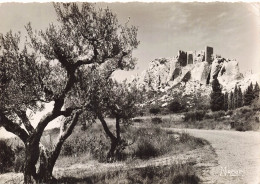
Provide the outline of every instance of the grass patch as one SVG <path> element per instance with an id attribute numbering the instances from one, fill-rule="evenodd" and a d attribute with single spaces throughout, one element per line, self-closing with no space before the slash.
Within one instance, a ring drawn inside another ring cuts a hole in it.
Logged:
<path id="1" fill-rule="evenodd" d="M 122 133 L 122 138 L 127 141 L 129 145 L 123 150 L 124 159 L 123 161 L 130 163 L 137 159 L 145 160 L 156 157 L 165 155 L 182 153 L 208 144 L 202 140 L 198 138 L 193 137 L 186 133 L 179 133 L 171 131 L 166 131 L 162 129 L 157 125 L 150 123 L 150 125 L 144 128 L 131 127 L 131 126 L 124 130 L 124 133 Z M 58 159 L 56 165 L 58 167 L 66 167 L 74 163 L 86 163 L 90 161 L 96 161 L 103 162 L 102 158 L 106 158 L 106 154 L 109 149 L 109 141 L 102 132 L 93 130 L 94 132 L 90 134 L 87 130 L 86 135 L 78 130 L 76 135 L 72 135 L 69 140 L 66 144 L 70 145 L 72 148 L 72 150 L 77 150 L 81 145 L 80 151 L 73 151 L 73 154 L 65 155 L 64 151 L 66 147 L 63 149 L 62 153 Z M 87 136 L 95 136 L 91 138 L 91 139 Z M 82 145 L 83 143 L 88 145 Z M 105 136 L 101 139 L 99 138 Z"/>
<path id="2" fill-rule="evenodd" d="M 145 128 L 132 126 L 126 127 L 122 127 L 122 138 L 127 141 L 128 145 L 123 151 L 126 156 L 124 161 L 119 162 L 119 166 L 123 162 L 128 166 L 125 168 L 120 168 L 116 167 L 112 169 L 102 170 L 95 170 L 87 175 L 83 172 L 87 169 L 88 164 L 100 164 L 106 156 L 106 154 L 109 149 L 110 144 L 109 140 L 104 133 L 102 126 L 98 123 L 94 124 L 86 130 L 82 130 L 80 126 L 75 127 L 75 130 L 65 143 L 62 149 L 61 154 L 57 160 L 55 167 L 57 171 L 56 176 L 58 179 L 58 183 L 142 183 L 198 183 L 199 179 L 192 165 L 185 163 L 179 164 L 177 163 L 170 166 L 162 166 L 154 165 L 142 168 L 140 165 L 136 168 L 138 164 L 147 162 L 147 160 L 155 157 L 176 156 L 181 153 L 182 154 L 186 152 L 203 146 L 208 143 L 198 138 L 193 137 L 186 133 L 179 133 L 172 131 L 166 131 L 161 128 L 161 124 L 156 124 L 150 119 L 148 124 Z M 51 147 L 58 135 L 58 131 L 54 130 L 53 133 L 50 129 L 43 138 L 42 143 L 47 147 Z M 164 118 L 160 118 L 163 122 L 164 122 Z M 67 167 L 71 167 L 65 170 L 63 169 Z M 110 126 L 114 132 L 113 126 Z M 113 165 L 118 163 L 110 163 Z M 147 120 L 144 120 L 145 125 Z"/>
<path id="3" fill-rule="evenodd" d="M 226 112 L 224 111 L 208 112 L 200 110 L 184 113 L 184 118 L 180 121 L 176 121 L 170 118 L 164 118 L 162 123 L 159 124 L 163 127 L 181 128 L 185 128 L 208 129 L 228 130 L 245 131 L 251 131 L 251 130 L 255 131 L 259 130 L 260 126 L 260 111 L 251 107 L 246 106 L 234 110 L 230 110 Z"/>
<path id="4" fill-rule="evenodd" d="M 176 164 L 169 166 L 150 166 L 143 168 L 137 168 L 126 170 L 112 171 L 104 173 L 100 173 L 84 178 L 76 178 L 68 177 L 60 178 L 58 183 L 66 183 L 64 184 L 73 183 L 95 183 L 99 184 L 108 183 L 127 183 L 144 184 L 142 183 L 149 184 L 156 184 L 160 183 L 167 184 L 198 184 L 200 181 L 199 177 L 197 176 L 194 168 L 192 164 L 188 163 L 184 164 Z"/>

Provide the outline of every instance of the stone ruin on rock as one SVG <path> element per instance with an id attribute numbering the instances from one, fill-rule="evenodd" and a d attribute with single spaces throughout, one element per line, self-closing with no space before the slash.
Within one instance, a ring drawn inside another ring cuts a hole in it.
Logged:
<path id="1" fill-rule="evenodd" d="M 197 51 L 190 51 L 186 52 L 179 50 L 177 56 L 171 61 L 168 78 L 168 83 L 175 84 L 184 80 L 187 72 L 191 72 L 191 80 L 195 81 L 199 81 L 203 84 L 210 84 L 214 78 L 218 78 L 219 81 L 223 83 L 228 83 L 228 82 L 240 79 L 242 75 L 239 71 L 238 63 L 236 60 L 232 60 L 224 58 L 219 55 L 213 55 L 213 47 L 205 46 L 205 50 Z"/>
<path id="2" fill-rule="evenodd" d="M 186 52 L 179 50 L 176 58 L 180 64 L 180 66 L 185 66 L 191 64 L 195 64 L 201 62 L 206 62 L 210 64 L 213 62 L 213 47 L 206 46 L 205 50 L 197 51 L 190 51 Z"/>
<path id="3" fill-rule="evenodd" d="M 219 55 L 213 54 L 213 47 L 206 46 L 205 50 L 197 51 L 189 51 L 187 52 L 179 50 L 177 56 L 172 58 L 159 58 L 151 61 L 147 70 L 143 71 L 141 75 L 135 79 L 140 86 L 144 86 L 148 89 L 161 89 L 171 86 L 169 87 L 175 86 L 183 82 L 187 83 L 192 82 L 190 84 L 194 83 L 201 85 L 210 85 L 214 78 L 217 78 L 222 85 L 225 86 L 244 77 L 239 71 L 239 66 L 237 61 L 222 57 Z"/>
<path id="4" fill-rule="evenodd" d="M 177 55 L 171 63 L 170 70 L 168 78 L 168 81 L 173 81 L 180 76 L 181 76 L 184 71 L 183 72 L 182 68 L 188 66 L 192 66 L 195 64 L 204 62 L 210 65 L 213 61 L 213 48 L 211 47 L 206 46 L 205 50 L 197 51 L 189 51 L 187 52 L 179 50 Z"/>

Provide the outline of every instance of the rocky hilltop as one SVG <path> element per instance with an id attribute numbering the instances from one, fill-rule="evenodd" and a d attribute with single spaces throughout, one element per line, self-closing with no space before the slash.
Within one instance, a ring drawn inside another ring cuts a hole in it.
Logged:
<path id="1" fill-rule="evenodd" d="M 187 51 L 187 52 L 179 50 L 176 56 L 172 58 L 162 58 L 156 59 L 150 62 L 148 69 L 142 72 L 141 75 L 134 77 L 132 82 L 136 82 L 138 86 L 144 87 L 149 90 L 156 90 L 164 91 L 171 88 L 182 86 L 186 86 L 183 92 L 192 92 L 192 89 L 198 89 L 206 91 L 210 91 L 211 84 L 212 80 L 216 77 L 222 85 L 224 90 L 231 91 L 236 85 L 249 85 L 245 84 L 251 81 L 255 82 L 256 80 L 243 81 L 244 77 L 239 70 L 239 66 L 237 61 L 222 57 L 220 55 L 214 54 L 214 50 L 212 47 L 206 46 L 204 50 L 196 51 Z"/>

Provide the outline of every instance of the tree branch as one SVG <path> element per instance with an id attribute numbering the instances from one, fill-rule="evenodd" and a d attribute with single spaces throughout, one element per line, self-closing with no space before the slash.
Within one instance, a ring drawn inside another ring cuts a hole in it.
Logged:
<path id="1" fill-rule="evenodd" d="M 25 130 L 23 129 L 17 124 L 10 120 L 5 116 L 3 112 L 0 111 L 0 126 L 2 126 L 8 131 L 14 134 L 20 138 L 24 143 L 26 143 L 28 138 L 29 138 L 29 136 Z"/>
<path id="2" fill-rule="evenodd" d="M 115 140 L 116 138 L 109 129 L 105 120 L 101 114 L 99 112 L 97 115 L 99 119 L 100 120 L 105 132 L 110 138 L 111 140 Z"/>
<path id="3" fill-rule="evenodd" d="M 117 139 L 120 139 L 120 118 L 118 117 L 116 117 L 116 129 Z"/>
<path id="4" fill-rule="evenodd" d="M 66 85 L 64 89 L 61 93 L 54 101 L 54 106 L 53 110 L 42 118 L 38 124 L 36 128 L 35 134 L 37 134 L 37 139 L 34 140 L 39 141 L 40 141 L 40 138 L 45 128 L 48 124 L 48 123 L 61 115 L 69 116 L 68 115 L 73 111 L 69 109 L 66 111 L 61 111 L 62 108 L 64 104 L 66 94 L 68 93 L 73 86 L 73 85 L 75 81 L 75 77 L 74 72 L 75 72 L 74 68 L 72 72 L 72 70 L 67 71 L 68 76 L 68 80 Z"/>
<path id="5" fill-rule="evenodd" d="M 18 111 L 15 111 L 18 116 L 22 121 L 26 129 L 29 133 L 30 134 L 32 134 L 34 131 L 34 127 L 32 126 L 30 121 L 27 116 L 25 111 L 20 110 L 16 110 Z"/>
<path id="6" fill-rule="evenodd" d="M 81 66 L 82 65 L 88 64 L 92 64 L 93 62 L 93 60 L 91 59 L 87 59 L 83 60 L 78 60 L 75 64 L 76 69 L 77 68 Z"/>
<path id="7" fill-rule="evenodd" d="M 60 100 L 62 101 L 56 100 L 58 101 L 55 101 L 54 107 L 52 111 L 43 117 L 42 118 L 38 124 L 36 128 L 35 133 L 38 138 L 37 140 L 40 140 L 40 138 L 45 128 L 48 124 L 49 122 L 62 115 L 66 117 L 70 116 L 73 111 L 77 109 L 81 109 L 79 107 L 71 108 L 67 108 L 66 110 L 62 111 L 60 110 L 62 107 L 64 103 L 64 99 Z"/>
<path id="8" fill-rule="evenodd" d="M 78 107 L 73 107 L 75 108 L 67 108 L 66 110 L 62 111 L 60 111 L 60 114 L 66 117 L 70 116 L 74 110 L 79 110 L 82 108 Z"/>
<path id="9" fill-rule="evenodd" d="M 62 146 L 65 141 L 71 134 L 78 121 L 79 115 L 80 115 L 82 111 L 81 110 L 76 112 L 75 112 L 73 116 L 71 121 L 67 127 L 67 122 L 64 122 L 61 126 L 60 132 L 60 136 L 59 136 L 57 144 L 56 144 L 54 149 L 51 153 L 49 160 L 50 158 L 49 163 L 52 164 L 52 168 L 54 166 L 55 162 L 57 159 L 60 153 Z"/>

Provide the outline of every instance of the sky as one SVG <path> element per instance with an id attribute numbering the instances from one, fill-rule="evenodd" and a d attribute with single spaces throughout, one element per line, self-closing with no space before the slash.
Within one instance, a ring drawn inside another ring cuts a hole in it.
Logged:
<path id="1" fill-rule="evenodd" d="M 139 48 L 132 53 L 138 60 L 135 70 L 128 72 L 116 72 L 115 77 L 121 80 L 134 74 L 139 73 L 148 68 L 149 62 L 154 59 L 164 57 L 173 57 L 177 55 L 178 50 L 190 51 L 197 50 L 202 50 L 206 46 L 210 46 L 214 48 L 214 53 L 230 59 L 237 59 L 242 73 L 249 70 L 255 73 L 260 71 L 260 29 L 259 4 L 247 3 L 227 3 L 223 2 L 203 3 L 136 3 L 96 3 L 95 6 L 100 7 L 108 7 L 117 15 L 119 22 L 124 23 L 130 18 L 130 24 L 138 27 L 138 38 L 140 42 Z M 30 21 L 34 29 L 44 29 L 52 22 L 57 23 L 54 9 L 51 3 L 5 3 L 0 5 L 0 33 L 4 34 L 11 29 L 14 32 L 21 31 L 22 35 L 26 35 L 24 26 Z"/>
<path id="2" fill-rule="evenodd" d="M 138 59 L 136 69 L 127 73 L 123 72 L 117 72 L 116 77 L 122 79 L 136 73 L 140 74 L 143 70 L 147 69 L 150 61 L 156 58 L 165 57 L 173 57 L 177 55 L 178 50 L 191 51 L 204 49 L 206 45 L 214 47 L 214 53 L 230 59 L 237 59 L 239 63 L 241 72 L 251 70 L 254 72 L 260 72 L 260 30 L 259 4 L 249 3 L 227 3 L 223 2 L 203 3 L 142 3 L 96 3 L 96 7 L 108 7 L 117 15 L 119 22 L 124 23 L 130 18 L 130 23 L 138 28 L 138 38 L 140 42 L 139 48 L 132 53 Z M 20 31 L 25 34 L 25 30 L 24 26 L 30 21 L 34 29 L 45 29 L 50 22 L 56 22 L 56 15 L 51 3 L 5 3 L 0 5 L 0 33 L 5 33 L 11 29 L 15 32 Z"/>

